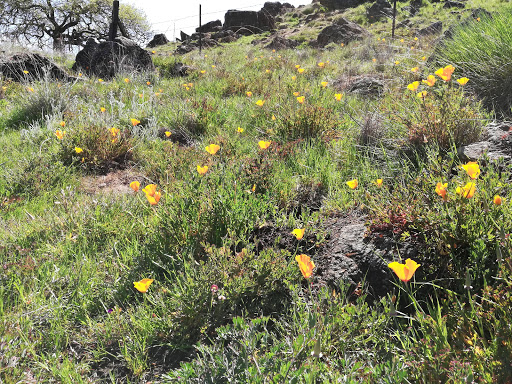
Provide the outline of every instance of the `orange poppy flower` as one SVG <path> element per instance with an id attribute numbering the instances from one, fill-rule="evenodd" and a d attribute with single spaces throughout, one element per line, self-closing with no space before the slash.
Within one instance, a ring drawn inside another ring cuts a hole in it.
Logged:
<path id="1" fill-rule="evenodd" d="M 446 198 L 447 188 L 448 184 L 446 183 L 444 183 L 438 182 L 435 189 L 435 192 L 445 200 Z"/>
<path id="2" fill-rule="evenodd" d="M 215 155 L 217 153 L 220 148 L 220 146 L 216 144 L 211 144 L 207 146 L 206 145 L 205 150 L 212 155 Z"/>
<path id="3" fill-rule="evenodd" d="M 358 186 L 358 180 L 356 179 L 352 179 L 354 180 L 347 181 L 346 184 L 352 189 L 356 189 Z"/>
<path id="4" fill-rule="evenodd" d="M 166 137 L 170 137 L 172 133 L 169 131 L 165 131 L 165 133 L 164 133 Z"/>
<path id="5" fill-rule="evenodd" d="M 420 82 L 419 81 L 415 81 L 415 82 L 408 84 L 407 88 L 412 91 L 416 91 L 418 88 L 420 84 Z"/>
<path id="6" fill-rule="evenodd" d="M 392 262 L 388 264 L 388 267 L 392 269 L 401 281 L 408 282 L 412 278 L 415 272 L 420 265 L 411 259 L 407 259 L 404 264 L 396 262 Z"/>
<path id="7" fill-rule="evenodd" d="M 375 183 L 379 188 L 381 187 L 383 183 L 383 179 L 377 179 Z"/>
<path id="8" fill-rule="evenodd" d="M 333 95 L 335 96 L 336 101 L 340 101 L 342 99 L 343 95 L 344 94 L 341 93 Z"/>
<path id="9" fill-rule="evenodd" d="M 133 126 L 137 126 L 136 125 L 140 124 L 140 121 L 136 119 L 132 118 L 130 120 Z"/>
<path id="10" fill-rule="evenodd" d="M 457 194 L 461 195 L 466 198 L 469 199 L 473 197 L 476 190 L 476 184 L 472 182 L 468 182 L 464 187 L 457 187 L 456 192 Z"/>
<path id="11" fill-rule="evenodd" d="M 137 282 L 133 282 L 134 286 L 138 291 L 142 293 L 146 293 L 150 285 L 153 283 L 154 279 L 151 279 L 145 278 Z"/>
<path id="12" fill-rule="evenodd" d="M 299 96 L 298 98 L 297 96 L 297 100 L 300 104 L 304 103 L 305 99 L 305 96 Z"/>
<path id="13" fill-rule="evenodd" d="M 271 141 L 259 141 L 258 144 L 261 149 L 265 150 L 271 145 Z"/>
<path id="14" fill-rule="evenodd" d="M 322 87 L 325 87 L 323 88 L 327 87 L 328 83 L 329 82 L 323 81 L 321 83 Z"/>
<path id="15" fill-rule="evenodd" d="M 299 228 L 292 230 L 292 234 L 296 237 L 297 240 L 301 240 L 303 238 L 305 231 L 305 229 L 297 229 Z"/>
<path id="16" fill-rule="evenodd" d="M 298 68 L 298 73 L 302 74 L 305 70 L 304 68 Z"/>
<path id="17" fill-rule="evenodd" d="M 102 107 L 100 107 L 100 112 L 104 113 L 106 110 L 106 108 Z"/>
<path id="18" fill-rule="evenodd" d="M 325 64 L 324 62 L 320 62 L 316 65 L 318 65 L 318 67 L 322 68 L 326 65 Z"/>
<path id="19" fill-rule="evenodd" d="M 252 97 L 252 92 L 251 91 L 247 91 L 246 93 L 247 97 Z"/>
<path id="20" fill-rule="evenodd" d="M 470 80 L 466 77 L 461 78 L 456 80 L 461 86 L 463 86 Z"/>
<path id="21" fill-rule="evenodd" d="M 455 68 L 451 65 L 446 66 L 446 67 L 438 69 L 435 73 L 435 74 L 447 82 L 450 81 L 452 75 L 455 69 Z"/>
<path id="22" fill-rule="evenodd" d="M 467 173 L 470 177 L 472 179 L 477 179 L 480 174 L 480 169 L 478 163 L 474 162 L 469 162 L 466 164 L 461 166 Z"/>
<path id="23" fill-rule="evenodd" d="M 300 254 L 302 255 L 296 255 L 295 259 L 298 263 L 301 271 L 305 279 L 306 278 L 307 279 L 311 277 L 315 266 L 314 262 L 310 259 L 310 257 L 304 254 Z"/>
<path id="24" fill-rule="evenodd" d="M 61 127 L 65 127 L 66 123 L 63 121 L 61 121 L 60 124 Z"/>
<path id="25" fill-rule="evenodd" d="M 502 204 L 502 199 L 499 195 L 495 195 L 493 199 L 493 203 L 498 206 Z"/>
<path id="26" fill-rule="evenodd" d="M 205 175 L 208 170 L 208 166 L 205 166 L 207 165 L 201 167 L 200 165 L 197 165 L 197 172 L 201 175 Z"/>
<path id="27" fill-rule="evenodd" d="M 140 186 L 140 182 L 138 181 L 132 181 L 130 184 L 130 188 L 135 192 L 137 192 L 139 190 Z"/>
<path id="28" fill-rule="evenodd" d="M 423 83 L 426 84 L 430 87 L 434 86 L 436 80 L 435 76 L 431 75 L 429 75 L 426 80 L 422 80 Z"/>
<path id="29" fill-rule="evenodd" d="M 57 130 L 56 129 L 55 134 L 59 140 L 62 140 L 66 132 L 65 131 Z"/>

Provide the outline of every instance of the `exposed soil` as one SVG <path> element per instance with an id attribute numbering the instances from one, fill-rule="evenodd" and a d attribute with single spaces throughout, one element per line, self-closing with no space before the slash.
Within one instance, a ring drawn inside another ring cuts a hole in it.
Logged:
<path id="1" fill-rule="evenodd" d="M 145 178 L 139 173 L 131 169 L 125 169 L 123 170 L 117 170 L 110 172 L 105 175 L 94 175 L 83 177 L 81 185 L 84 191 L 89 194 L 103 194 L 122 195 L 134 192 L 129 186 L 132 181 L 138 180 L 142 184 Z"/>

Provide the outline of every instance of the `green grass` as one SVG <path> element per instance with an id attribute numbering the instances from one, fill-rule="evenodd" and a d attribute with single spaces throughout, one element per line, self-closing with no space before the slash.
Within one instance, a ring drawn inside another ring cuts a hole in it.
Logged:
<path id="1" fill-rule="evenodd" d="M 86 383 L 90 382 L 275 383 L 346 382 L 350 383 L 449 382 L 505 383 L 512 375 L 511 350 L 512 210 L 511 164 L 480 160 L 481 176 L 471 181 L 455 149 L 474 140 L 489 117 L 478 100 L 453 81 L 408 91 L 407 85 L 432 73 L 424 58 L 432 54 L 431 42 L 405 34 L 392 42 L 386 21 L 369 26 L 375 37 L 329 50 L 301 49 L 273 52 L 249 43 L 254 37 L 177 58 L 170 56 L 170 45 L 157 49 L 153 57 L 161 75 L 123 74 L 108 82 L 84 78 L 68 85 L 45 81 L 29 84 L 2 82 L 0 141 L 0 380 L 5 383 L 34 382 Z M 368 238 L 385 238 L 391 245 L 414 244 L 419 269 L 406 285 L 389 272 L 394 288 L 377 296 L 364 284 L 322 285 L 319 259 L 325 247 L 339 235 L 327 229 L 331 220 L 360 215 L 367 225 Z M 383 95 L 368 97 L 347 92 L 347 88 L 358 76 L 377 76 L 385 85 Z M 294 256 L 305 254 L 318 264 L 309 280 L 303 278 Z M 173 78 L 168 72 L 177 60 L 194 68 L 186 78 Z M 155 183 L 162 197 L 152 206 L 141 189 Z M 476 182 L 476 194 L 470 199 L 455 192 L 469 182 Z M 145 294 L 136 290 L 133 283 L 144 278 L 155 279 Z M 435 191 L 437 183 L 448 183 L 446 202 Z M 291 233 L 294 228 L 305 228 L 305 237 L 299 241 Z M 421 18 L 441 7 L 428 3 Z M 204 148 L 218 143 L 220 150 L 212 156 Z M 137 193 L 128 186 L 135 179 L 142 184 Z M 346 182 L 357 178 L 359 186 L 352 191 Z M 268 149 L 260 149 L 258 141 L 272 141 Z M 424 100 L 415 96 L 422 89 L 430 92 Z M 209 166 L 205 175 L 199 175 L 196 166 Z M 349 17 L 362 12 L 360 7 L 346 12 Z M 502 205 L 493 204 L 495 194 L 503 197 Z M 301 105 L 294 92 L 306 98 Z M 60 140 L 56 130 L 67 131 Z M 286 16 L 287 24 L 299 20 Z"/>

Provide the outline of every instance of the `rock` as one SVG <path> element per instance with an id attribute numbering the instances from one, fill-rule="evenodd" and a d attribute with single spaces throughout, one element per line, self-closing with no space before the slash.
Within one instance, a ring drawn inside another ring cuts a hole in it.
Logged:
<path id="1" fill-rule="evenodd" d="M 75 80 L 75 78 L 69 75 L 62 69 L 45 57 L 36 53 L 20 53 L 6 58 L 0 59 L 0 73 L 2 77 L 11 79 L 20 82 L 46 79 L 66 81 L 66 82 Z"/>
<path id="2" fill-rule="evenodd" d="M 411 25 L 411 20 L 409 19 L 407 19 L 397 24 L 396 26 L 397 30 L 399 28 L 409 28 Z"/>
<path id="3" fill-rule="evenodd" d="M 221 43 L 228 43 L 233 42 L 240 38 L 241 36 L 231 30 L 222 30 L 211 35 L 211 38 L 220 42 Z"/>
<path id="4" fill-rule="evenodd" d="M 219 20 L 214 20 L 216 21 L 212 21 L 205 24 L 200 27 L 196 28 L 196 32 L 200 33 L 215 32 L 219 31 L 219 29 L 222 29 L 222 22 Z"/>
<path id="5" fill-rule="evenodd" d="M 328 44 L 333 42 L 339 44 L 343 43 L 347 44 L 352 41 L 361 39 L 369 34 L 366 30 L 357 24 L 349 21 L 344 18 L 339 18 L 334 24 L 323 29 L 320 33 L 317 38 L 317 46 L 324 47 Z"/>
<path id="6" fill-rule="evenodd" d="M 185 54 L 199 48 L 199 42 L 197 41 L 188 40 L 179 46 L 178 46 L 174 52 L 174 53 L 179 54 Z M 221 45 L 217 41 L 211 38 L 210 35 L 207 35 L 202 38 L 201 43 L 203 48 L 208 48 L 217 46 Z"/>
<path id="7" fill-rule="evenodd" d="M 319 3 L 323 6 L 324 6 L 330 10 L 345 9 L 360 6 L 359 5 L 367 3 L 367 2 L 371 0 L 320 0 Z"/>
<path id="8" fill-rule="evenodd" d="M 275 29 L 275 20 L 271 15 L 264 11 L 247 11 L 229 10 L 225 15 L 225 22 L 223 28 L 226 30 L 230 30 L 243 35 L 249 35 L 269 31 Z"/>
<path id="9" fill-rule="evenodd" d="M 444 2 L 443 8 L 449 9 L 450 8 L 465 8 L 465 4 L 461 2 L 457 1 L 454 1 L 448 0 Z"/>
<path id="10" fill-rule="evenodd" d="M 512 161 L 512 122 L 493 122 L 485 127 L 483 130 L 482 141 L 458 148 L 458 154 L 463 161 L 478 161 L 485 155 L 491 160 L 505 159 L 508 162 Z"/>
<path id="11" fill-rule="evenodd" d="M 184 42 L 190 39 L 190 35 L 187 34 L 182 31 L 180 31 L 180 39 L 183 43 Z"/>
<path id="12" fill-rule="evenodd" d="M 279 50 L 284 49 L 288 49 L 297 47 L 299 44 L 299 42 L 294 40 L 284 38 L 279 36 L 275 36 L 270 43 L 265 46 L 265 48 Z"/>
<path id="13" fill-rule="evenodd" d="M 294 6 L 288 3 L 272 2 L 265 2 L 263 7 L 262 10 L 266 12 L 272 16 L 275 17 L 290 10 L 295 8 Z"/>
<path id="14" fill-rule="evenodd" d="M 374 4 L 367 9 L 366 14 L 369 21 L 374 21 L 378 20 L 382 17 L 391 17 L 393 14 L 393 9 L 391 5 L 388 1 L 384 0 L 377 0 Z"/>
<path id="15" fill-rule="evenodd" d="M 154 71 L 155 70 L 150 53 L 140 47 L 133 41 L 121 36 L 112 41 L 108 41 L 97 44 L 95 41 L 88 41 L 86 45 L 82 51 L 78 52 L 72 69 L 76 71 L 81 71 L 85 72 L 89 75 L 93 75 L 105 79 L 113 78 L 117 73 L 130 72 Z"/>
<path id="16" fill-rule="evenodd" d="M 384 83 L 380 80 L 374 77 L 365 76 L 358 79 L 353 82 L 352 83 L 349 88 L 349 92 L 355 93 L 363 95 L 373 96 L 377 96 L 381 95 L 384 90 Z"/>
<path id="17" fill-rule="evenodd" d="M 418 33 L 419 36 L 431 35 L 441 33 L 443 28 L 443 23 L 440 21 L 436 21 L 429 25 L 429 26 L 419 30 Z"/>
<path id="18" fill-rule="evenodd" d="M 148 43 L 147 48 L 152 48 L 163 45 L 164 45 L 170 42 L 169 41 L 165 35 L 166 34 L 156 34 L 150 42 Z"/>

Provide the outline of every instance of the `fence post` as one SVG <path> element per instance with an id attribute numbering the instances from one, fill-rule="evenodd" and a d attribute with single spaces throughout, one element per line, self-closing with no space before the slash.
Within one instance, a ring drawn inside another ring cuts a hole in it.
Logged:
<path id="1" fill-rule="evenodd" d="M 394 38 L 395 34 L 395 26 L 396 18 L 397 4 L 397 0 L 394 0 L 393 7 L 393 12 L 392 29 L 392 38 Z"/>
<path id="2" fill-rule="evenodd" d="M 117 34 L 117 31 L 119 23 L 119 2 L 118 0 L 114 0 L 113 3 L 112 18 L 112 22 L 110 26 L 109 36 L 109 40 L 112 41 L 116 38 Z"/>
<path id="3" fill-rule="evenodd" d="M 201 25 L 202 27 L 201 20 L 201 4 L 199 4 L 199 51 L 201 54 L 202 48 L 202 38 Z"/>

